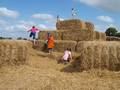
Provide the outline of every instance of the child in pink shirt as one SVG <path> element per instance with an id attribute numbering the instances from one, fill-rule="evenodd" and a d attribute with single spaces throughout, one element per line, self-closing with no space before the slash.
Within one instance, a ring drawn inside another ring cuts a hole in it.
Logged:
<path id="1" fill-rule="evenodd" d="M 33 40 L 35 46 L 36 33 L 36 32 L 40 30 L 38 29 L 34 26 L 27 32 L 31 31 L 30 32 L 30 33 L 29 37 L 33 37 Z"/>
<path id="2" fill-rule="evenodd" d="M 64 56 L 63 54 L 62 60 L 64 60 L 65 64 L 71 60 L 72 60 L 71 49 L 66 49 L 64 52 Z"/>

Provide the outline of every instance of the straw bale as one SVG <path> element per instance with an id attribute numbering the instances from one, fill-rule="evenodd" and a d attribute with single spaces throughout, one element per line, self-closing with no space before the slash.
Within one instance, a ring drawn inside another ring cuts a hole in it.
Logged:
<path id="1" fill-rule="evenodd" d="M 56 40 L 58 41 L 55 41 L 55 46 L 54 50 L 57 51 L 63 52 L 66 48 L 71 48 L 73 52 L 74 50 L 75 52 L 75 46 L 76 48 L 77 42 L 75 41 L 67 41 L 63 40 L 65 41 L 60 40 Z"/>
<path id="2" fill-rule="evenodd" d="M 25 64 L 26 60 L 28 59 L 27 56 L 27 49 L 29 45 L 28 46 L 27 41 L 25 45 L 25 41 L 10 41 L 4 40 L 6 41 L 0 41 L 0 53 L 1 51 L 0 56 L 0 66 L 5 65 L 16 65 Z"/>
<path id="3" fill-rule="evenodd" d="M 56 25 L 57 30 L 81 30 L 86 29 L 86 26 L 84 22 L 80 20 L 76 19 L 72 19 L 74 20 L 66 20 L 57 22 Z"/>
<path id="4" fill-rule="evenodd" d="M 71 48 L 73 52 L 74 50 L 75 52 L 75 49 L 77 42 L 73 41 L 68 41 L 56 40 L 55 43 L 54 51 L 62 52 L 67 48 Z M 44 40 L 39 40 L 37 45 L 33 47 L 37 50 L 47 51 L 46 50 L 44 46 Z"/>
<path id="5" fill-rule="evenodd" d="M 90 22 L 85 22 L 86 26 L 86 28 L 87 30 L 94 31 L 94 24 L 93 24 Z"/>
<path id="6" fill-rule="evenodd" d="M 78 30 L 72 31 L 73 30 L 69 31 L 64 31 L 63 34 L 63 40 L 67 40 L 80 41 L 92 41 L 93 40 L 93 36 L 94 32 L 93 31 L 85 30 Z"/>
<path id="7" fill-rule="evenodd" d="M 101 40 L 106 41 L 106 34 L 101 32 L 95 31 L 94 34 L 94 40 Z"/>
<path id="8" fill-rule="evenodd" d="M 101 40 L 107 41 L 106 40 L 106 34 L 101 32 Z"/>
<path id="9" fill-rule="evenodd" d="M 94 33 L 94 40 L 100 40 L 101 36 L 100 32 L 96 31 Z"/>
<path id="10" fill-rule="evenodd" d="M 94 68 L 102 69 L 115 70 L 120 70 L 120 57 L 119 52 L 120 54 L 120 43 L 116 42 L 110 42 L 100 41 L 102 42 L 97 41 L 93 41 L 89 42 L 90 41 L 86 42 L 88 41 L 84 42 L 79 42 L 77 46 L 77 52 L 81 53 L 80 54 L 79 58 L 77 59 L 81 62 L 79 67 L 80 67 L 81 70 L 86 70 Z"/>
<path id="11" fill-rule="evenodd" d="M 47 47 L 45 47 L 45 40 L 38 40 L 37 43 L 37 45 L 33 46 L 33 48 L 39 51 L 43 51 L 47 49 Z"/>
<path id="12" fill-rule="evenodd" d="M 47 34 L 48 32 L 52 34 L 53 35 L 55 40 L 61 40 L 62 38 L 62 31 L 52 30 L 54 31 L 50 30 L 52 31 L 43 31 L 39 32 L 38 37 L 39 40 L 45 40 L 47 38 Z"/>

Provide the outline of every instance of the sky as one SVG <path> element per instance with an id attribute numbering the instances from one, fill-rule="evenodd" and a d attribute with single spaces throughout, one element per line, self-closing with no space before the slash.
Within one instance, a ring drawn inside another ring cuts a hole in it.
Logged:
<path id="1" fill-rule="evenodd" d="M 0 37 L 10 37 L 15 38 L 19 37 L 28 38 L 29 34 L 27 31 L 33 26 L 35 26 L 40 29 L 43 30 L 55 30 L 56 28 L 55 23 L 56 25 L 56 19 L 57 15 L 59 15 L 61 20 L 72 19 L 71 13 L 71 9 L 74 7 L 77 13 L 76 18 L 77 18 L 84 21 L 88 21 L 94 23 L 95 29 L 96 31 L 105 32 L 106 29 L 111 26 L 116 28 L 119 32 L 120 30 L 120 0 L 0 0 Z"/>

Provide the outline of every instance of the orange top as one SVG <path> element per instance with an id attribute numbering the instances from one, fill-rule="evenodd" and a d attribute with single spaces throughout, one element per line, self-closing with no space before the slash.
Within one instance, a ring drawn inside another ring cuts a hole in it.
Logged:
<path id="1" fill-rule="evenodd" d="M 48 48 L 54 48 L 54 40 L 53 36 L 50 36 L 48 40 Z"/>

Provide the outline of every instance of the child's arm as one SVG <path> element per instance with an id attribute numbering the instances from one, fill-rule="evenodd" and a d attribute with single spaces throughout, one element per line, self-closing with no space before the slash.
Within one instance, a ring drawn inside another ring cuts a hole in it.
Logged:
<path id="1" fill-rule="evenodd" d="M 31 29 L 27 31 L 28 32 L 32 31 L 31 30 Z"/>

